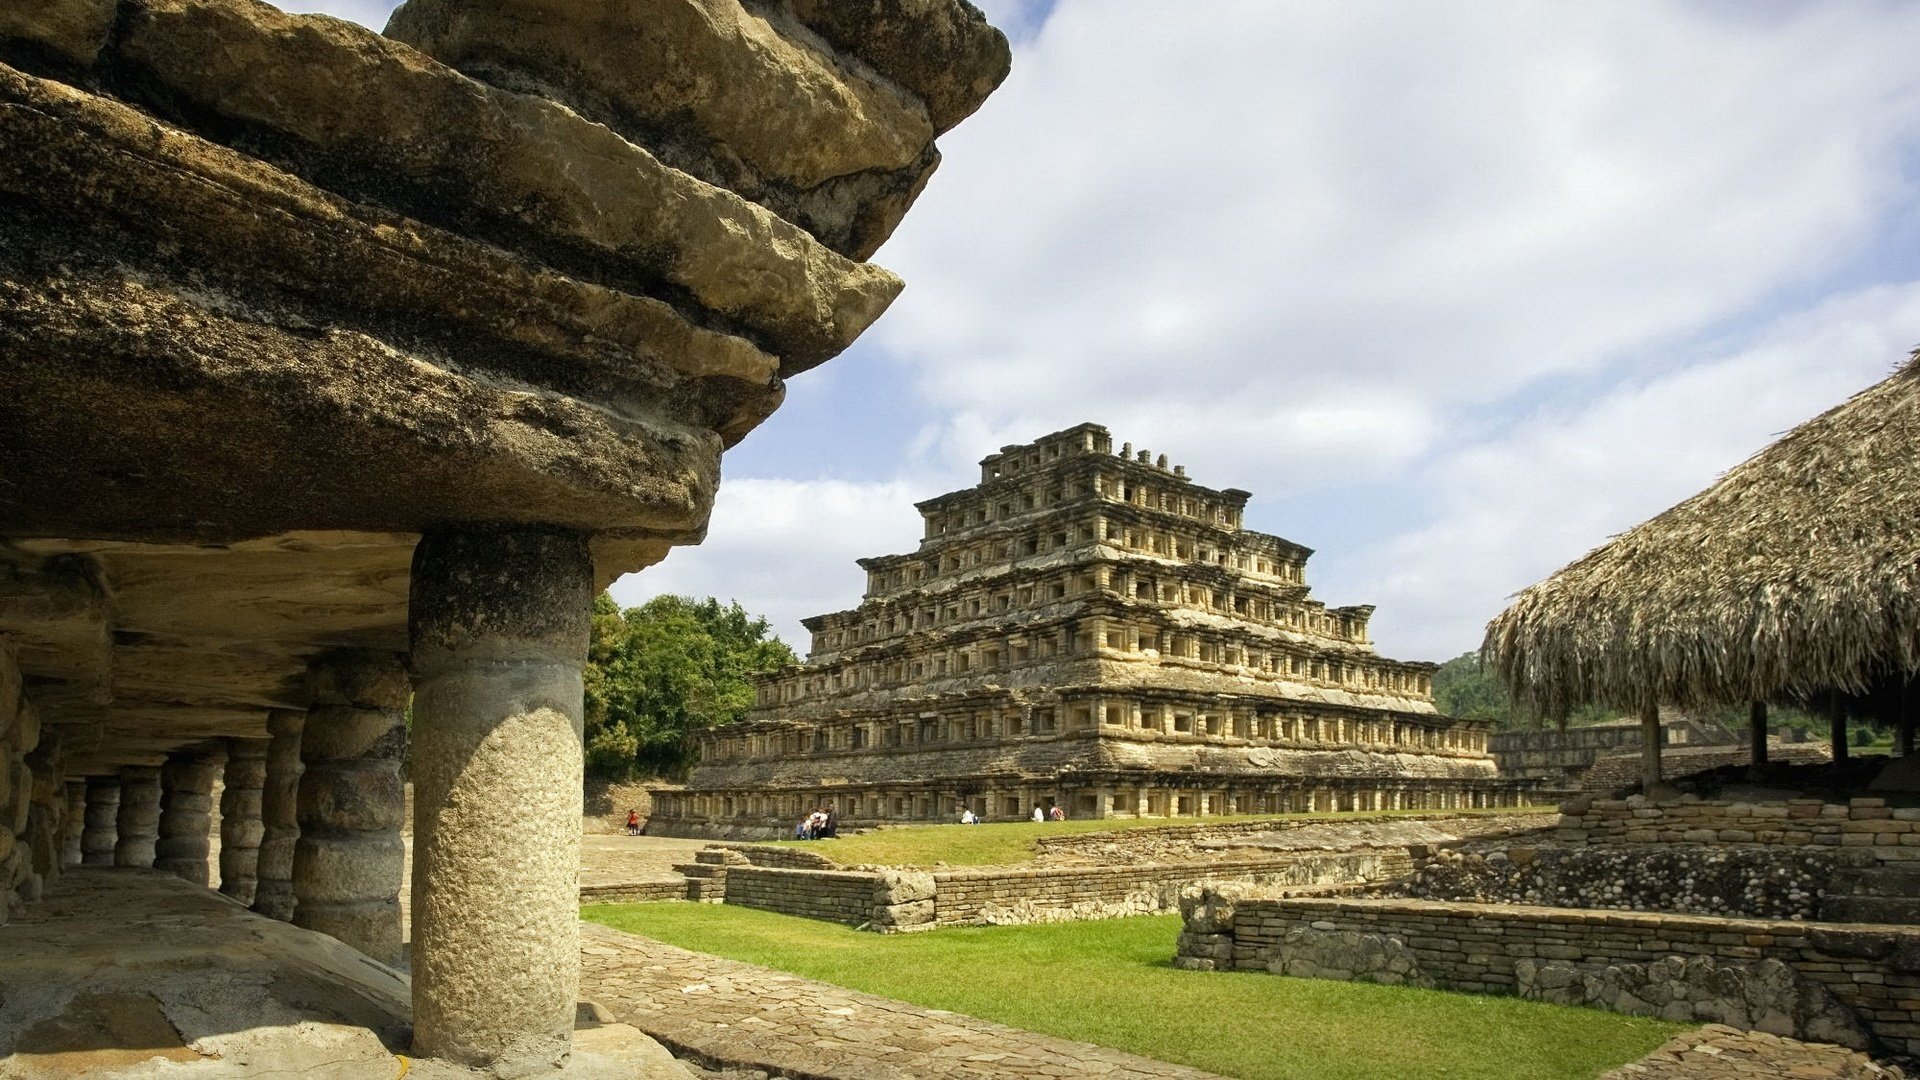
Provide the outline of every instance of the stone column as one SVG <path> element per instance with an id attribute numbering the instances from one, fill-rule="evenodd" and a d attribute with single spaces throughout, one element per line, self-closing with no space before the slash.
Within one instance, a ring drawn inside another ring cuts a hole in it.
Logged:
<path id="1" fill-rule="evenodd" d="M 93 776 L 84 781 L 85 805 L 82 817 L 81 860 L 83 865 L 104 866 L 113 865 L 117 837 L 116 824 L 121 793 L 120 780 L 114 776 Z"/>
<path id="2" fill-rule="evenodd" d="M 413 1004 L 416 1053 L 474 1065 L 493 1065 L 502 1075 L 562 1061 L 570 1050 L 579 979 L 578 880 L 582 771 L 582 678 L 595 582 L 586 537 L 554 528 L 479 526 L 426 533 L 411 565 L 410 632 L 415 683 L 415 815 Z"/>
<path id="3" fill-rule="evenodd" d="M 121 787 L 119 804 L 115 823 L 116 839 L 113 855 L 113 865 L 120 867 L 152 867 L 155 858 L 161 795 L 159 766 L 125 766 L 120 771 Z"/>
<path id="4" fill-rule="evenodd" d="M 262 819 L 262 790 L 266 775 L 267 739 L 230 738 L 227 742 L 227 757 L 221 802 L 220 892 L 243 904 L 252 904 L 256 894 L 258 861 L 264 830 Z"/>
<path id="5" fill-rule="evenodd" d="M 257 857 L 255 890 L 251 908 L 257 913 L 283 921 L 291 921 L 295 905 L 292 884 L 292 871 L 299 830 L 297 820 L 298 786 L 302 768 L 299 754 L 306 713 L 295 710 L 274 710 L 268 713 L 269 736 L 261 798 L 262 836 Z"/>
<path id="6" fill-rule="evenodd" d="M 171 753 L 162 769 L 162 798 L 154 867 L 204 887 L 208 885 L 212 799 L 211 790 L 222 761 L 218 753 L 201 750 Z"/>
<path id="7" fill-rule="evenodd" d="M 85 780 L 67 780 L 65 784 L 65 795 L 67 802 L 67 812 L 63 840 L 63 863 L 68 866 L 79 865 L 83 860 L 83 837 L 87 802 L 86 798 L 87 784 Z"/>
<path id="8" fill-rule="evenodd" d="M 404 815 L 404 787 L 399 766 L 406 749 L 405 710 L 409 681 L 398 657 L 389 653 L 343 651 L 324 655 L 309 666 L 310 705 L 300 745 L 304 773 L 299 782 L 297 839 L 293 864 L 294 924 L 332 936 L 384 964 L 399 964 L 403 937 L 398 896 L 405 863 L 400 829 Z M 511 889 L 510 878 L 500 877 L 495 884 Z"/>

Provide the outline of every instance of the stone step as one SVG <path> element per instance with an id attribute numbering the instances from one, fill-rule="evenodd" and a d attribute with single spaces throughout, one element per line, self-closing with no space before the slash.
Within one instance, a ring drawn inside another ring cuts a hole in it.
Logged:
<path id="1" fill-rule="evenodd" d="M 726 849 L 715 849 L 709 848 L 697 852 L 695 858 L 698 863 L 717 866 L 746 864 L 747 860 L 740 853 Z"/>
<path id="2" fill-rule="evenodd" d="M 672 869 L 691 880 L 724 878 L 727 867 L 704 863 L 691 863 L 687 864 L 675 864 Z"/>
<path id="3" fill-rule="evenodd" d="M 725 880 L 689 878 L 687 884 L 687 900 L 695 902 L 723 902 L 725 895 Z"/>

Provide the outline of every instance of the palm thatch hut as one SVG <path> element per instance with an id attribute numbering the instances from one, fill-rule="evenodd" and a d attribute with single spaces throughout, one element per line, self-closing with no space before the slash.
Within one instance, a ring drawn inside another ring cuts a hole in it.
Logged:
<path id="1" fill-rule="evenodd" d="M 1920 360 L 1920 350 L 1887 379 L 1802 425 L 1733 469 L 1704 491 L 1619 536 L 1522 592 L 1488 627 L 1481 653 L 1519 702 L 1542 715 L 1563 716 L 1574 704 L 1598 702 L 1640 711 L 1646 736 L 1648 788 L 1659 782 L 1659 703 L 1688 707 L 1752 703 L 1758 759 L 1765 755 L 1765 702 L 1794 703 L 1836 718 L 1836 757 L 1845 756 L 1845 716 L 1868 715 L 1896 725 L 1904 753 L 1911 753 L 1920 647 Z"/>

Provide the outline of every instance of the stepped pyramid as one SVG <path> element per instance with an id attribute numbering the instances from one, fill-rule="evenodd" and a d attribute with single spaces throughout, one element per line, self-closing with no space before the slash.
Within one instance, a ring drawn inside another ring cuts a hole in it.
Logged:
<path id="1" fill-rule="evenodd" d="M 1469 807 L 1514 804 L 1519 788 L 1497 778 L 1484 723 L 1440 716 L 1431 702 L 1432 664 L 1383 659 L 1367 639 L 1371 606 L 1329 608 L 1311 597 L 1304 577 L 1309 548 L 1241 527 L 1248 491 L 1200 487 L 1180 467 L 1124 445 L 1117 455 L 1105 427 L 1082 424 L 984 458 L 979 485 L 918 503 L 926 532 L 917 552 L 861 559 L 869 584 L 859 607 L 804 620 L 813 638 L 806 662 L 760 678 L 756 705 L 745 722 L 705 731 L 687 785 L 658 792 L 650 832 L 744 835 L 780 828 L 815 806 L 834 805 L 847 823 L 954 819 L 964 807 L 989 820 L 1024 817 L 1037 805 L 1079 817 L 1192 816 L 1283 811 Z"/>

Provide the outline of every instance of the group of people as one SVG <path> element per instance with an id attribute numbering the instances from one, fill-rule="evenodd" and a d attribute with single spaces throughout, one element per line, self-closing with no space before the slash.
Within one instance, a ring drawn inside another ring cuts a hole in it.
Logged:
<path id="1" fill-rule="evenodd" d="M 795 830 L 795 839 L 808 840 L 829 839 L 837 837 L 837 814 L 834 808 L 829 806 L 817 809 L 797 824 Z"/>
<path id="2" fill-rule="evenodd" d="M 1036 804 L 1031 815 L 1031 820 L 1035 822 L 1057 821 L 1063 821 L 1067 818 L 1063 807 L 1057 804 L 1050 808 L 1046 808 Z"/>

